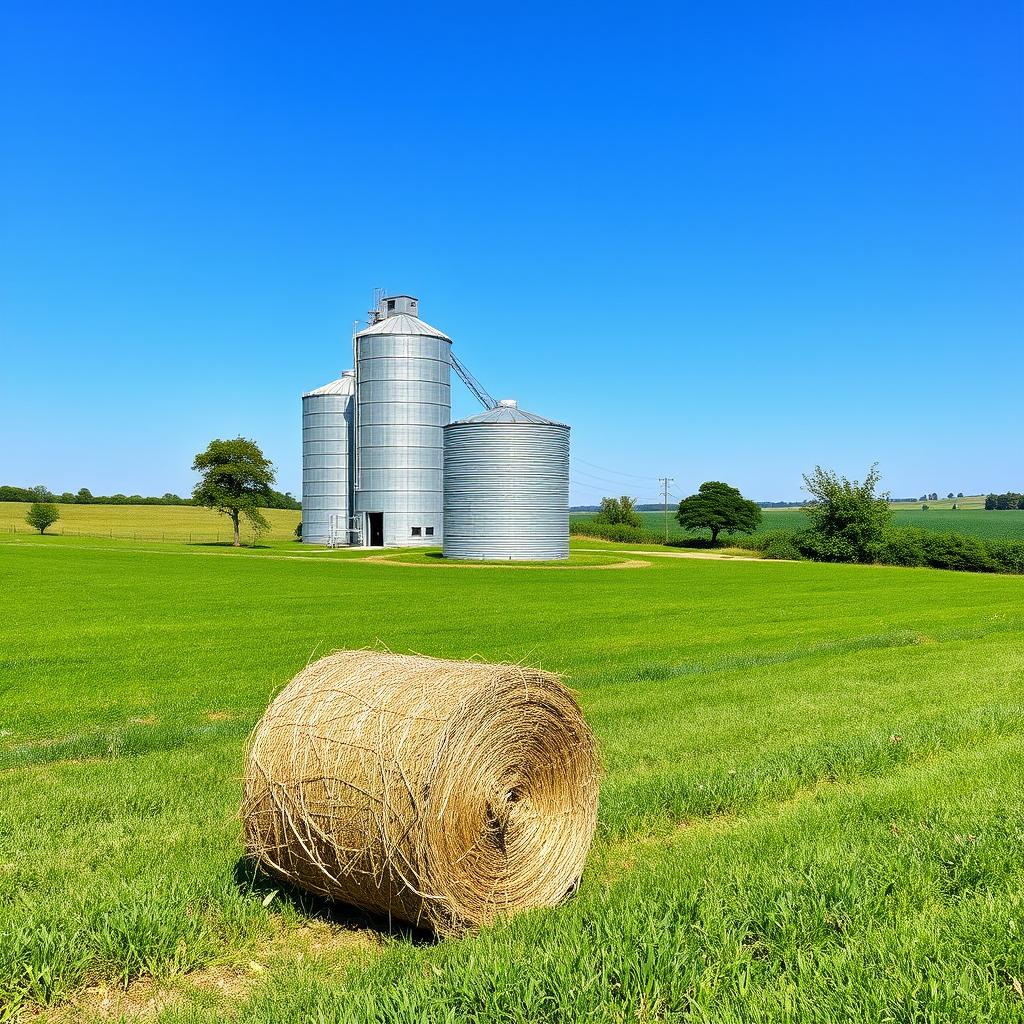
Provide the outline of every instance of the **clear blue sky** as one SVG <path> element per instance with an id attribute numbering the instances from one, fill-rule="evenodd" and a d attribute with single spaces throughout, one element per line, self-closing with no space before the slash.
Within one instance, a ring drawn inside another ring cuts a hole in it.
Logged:
<path id="1" fill-rule="evenodd" d="M 1024 488 L 1024 44 L 1020 0 L 804 3 L 428 5 L 6 3 L 0 23 L 0 482 L 102 492 L 188 492 L 192 455 L 214 436 L 251 435 L 278 464 L 281 489 L 300 490 L 300 394 L 349 366 L 351 321 L 365 314 L 374 285 L 419 295 L 422 316 L 454 337 L 457 352 L 494 394 L 573 425 L 574 503 L 621 491 L 652 500 L 665 472 L 679 496 L 708 478 L 729 480 L 755 499 L 799 498 L 800 475 L 818 462 L 858 477 L 877 459 L 894 494 Z M 456 384 L 455 414 L 473 412 L 472 399 Z"/>

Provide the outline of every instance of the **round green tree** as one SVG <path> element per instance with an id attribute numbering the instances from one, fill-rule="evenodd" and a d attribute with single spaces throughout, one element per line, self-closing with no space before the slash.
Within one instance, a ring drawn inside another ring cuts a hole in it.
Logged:
<path id="1" fill-rule="evenodd" d="M 46 529 L 60 518 L 60 512 L 56 504 L 47 502 L 35 502 L 30 507 L 25 517 L 27 524 L 39 531 L 42 536 Z"/>
<path id="2" fill-rule="evenodd" d="M 722 482 L 710 481 L 701 484 L 697 493 L 681 500 L 676 516 L 682 527 L 689 530 L 710 530 L 712 543 L 716 544 L 720 532 L 731 532 L 753 533 L 761 523 L 762 514 L 760 507 L 754 502 L 744 498 L 738 489 Z"/>
<path id="3" fill-rule="evenodd" d="M 240 519 L 244 517 L 257 534 L 269 529 L 269 524 L 260 511 L 271 497 L 271 487 L 275 480 L 274 467 L 254 441 L 238 437 L 230 440 L 216 439 L 210 442 L 206 450 L 196 455 L 192 468 L 202 475 L 192 492 L 197 503 L 228 516 L 233 524 L 233 546 L 240 546 Z"/>

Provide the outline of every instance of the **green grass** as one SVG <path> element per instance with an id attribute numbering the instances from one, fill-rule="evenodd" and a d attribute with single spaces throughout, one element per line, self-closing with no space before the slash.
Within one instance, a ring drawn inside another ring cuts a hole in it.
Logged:
<path id="1" fill-rule="evenodd" d="M 1022 1020 L 1023 1004 L 1013 985 L 1024 981 L 1024 757 L 1024 579 L 873 567 L 652 558 L 647 569 L 598 572 L 404 570 L 343 555 L 273 546 L 255 551 L 17 536 L 0 546 L 0 1020 L 43 1005 L 59 1016 L 98 1010 L 96 986 L 125 986 L 142 998 L 166 987 L 174 996 L 153 1018 L 168 1021 L 778 1021 Z M 297 902 L 251 876 L 242 863 L 237 814 L 243 741 L 275 690 L 317 653 L 380 643 L 395 651 L 519 661 L 566 672 L 601 743 L 605 767 L 598 835 L 579 898 L 559 909 L 522 915 L 466 940 L 427 945 L 371 927 L 365 918 Z"/>
<path id="2" fill-rule="evenodd" d="M 1024 511 L 987 511 L 982 508 L 955 510 L 930 507 L 928 512 L 900 506 L 895 508 L 893 518 L 895 524 L 922 528 L 937 531 L 954 531 L 985 539 L 996 540 L 1024 540 Z M 761 532 L 780 529 L 797 530 L 806 526 L 806 517 L 799 508 L 786 509 L 763 509 Z M 661 531 L 664 525 L 664 515 L 658 512 L 641 512 L 646 528 Z M 670 512 L 669 521 L 670 538 L 684 536 L 689 531 L 683 531 Z M 589 517 L 593 513 L 573 513 L 572 518 L 577 520 Z"/>

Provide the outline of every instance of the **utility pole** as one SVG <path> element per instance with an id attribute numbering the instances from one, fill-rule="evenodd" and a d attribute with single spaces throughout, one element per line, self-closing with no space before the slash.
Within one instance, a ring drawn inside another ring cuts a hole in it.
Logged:
<path id="1" fill-rule="evenodd" d="M 668 541 L 668 496 L 669 484 L 675 479 L 668 477 L 659 478 L 663 490 L 664 512 L 664 533 L 666 545 Z"/>

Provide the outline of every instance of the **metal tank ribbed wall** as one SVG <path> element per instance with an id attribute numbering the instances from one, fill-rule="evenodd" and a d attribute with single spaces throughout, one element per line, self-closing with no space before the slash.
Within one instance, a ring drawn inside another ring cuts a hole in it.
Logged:
<path id="1" fill-rule="evenodd" d="M 362 543 L 401 547 L 437 545 L 443 537 L 443 427 L 450 419 L 450 339 L 412 314 L 400 312 L 371 325 L 356 335 L 356 475 L 355 506 L 362 528 Z M 373 536 L 379 526 L 382 513 L 382 533 Z"/>
<path id="2" fill-rule="evenodd" d="M 339 379 L 303 395 L 302 446 L 303 467 L 302 482 L 302 539 L 304 543 L 329 544 L 349 544 L 351 465 L 351 436 L 355 382 L 354 371 L 349 370 Z"/>
<path id="3" fill-rule="evenodd" d="M 455 559 L 518 560 L 555 560 L 568 558 L 569 478 L 569 426 L 518 409 L 512 402 L 503 402 L 496 408 L 445 427 L 444 470 L 444 557 Z"/>

